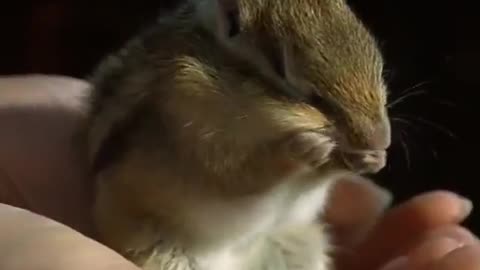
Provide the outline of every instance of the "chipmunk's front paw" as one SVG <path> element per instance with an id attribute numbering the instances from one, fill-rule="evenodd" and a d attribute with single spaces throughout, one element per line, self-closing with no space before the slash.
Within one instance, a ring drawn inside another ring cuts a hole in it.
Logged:
<path id="1" fill-rule="evenodd" d="M 329 159 L 331 153 L 335 146 L 335 143 L 331 139 L 324 135 L 316 132 L 304 132 L 294 136 L 291 140 L 289 144 L 289 149 L 291 154 L 293 158 L 297 159 L 315 168 L 316 168 L 326 163 Z"/>

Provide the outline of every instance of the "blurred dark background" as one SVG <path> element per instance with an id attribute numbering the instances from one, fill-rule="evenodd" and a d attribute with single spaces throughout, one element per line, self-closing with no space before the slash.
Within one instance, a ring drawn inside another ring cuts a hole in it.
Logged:
<path id="1" fill-rule="evenodd" d="M 378 38 L 381 43 L 387 64 L 386 78 L 390 88 L 392 105 L 391 112 L 394 130 L 394 144 L 390 152 L 389 166 L 377 177 L 379 183 L 394 191 L 398 202 L 420 192 L 436 189 L 449 189 L 473 199 L 475 204 L 480 206 L 480 189 L 476 188 L 477 182 L 478 139 L 480 134 L 476 129 L 477 119 L 472 116 L 480 111 L 476 92 L 480 90 L 480 67 L 480 42 L 476 39 L 479 34 L 480 18 L 477 11 L 467 5 L 467 1 L 436 1 L 434 5 L 427 1 L 409 0 L 400 1 L 386 0 L 351 0 L 350 4 Z M 121 45 L 128 37 L 141 27 L 155 19 L 158 13 L 174 7 L 178 0 L 132 1 L 109 1 L 105 0 L 89 1 L 20 1 L 8 7 L 4 6 L 0 9 L 0 75 L 30 73 L 52 73 L 84 78 L 105 54 Z M 474 211 L 473 216 L 465 223 L 469 228 L 480 234 L 480 215 Z"/>

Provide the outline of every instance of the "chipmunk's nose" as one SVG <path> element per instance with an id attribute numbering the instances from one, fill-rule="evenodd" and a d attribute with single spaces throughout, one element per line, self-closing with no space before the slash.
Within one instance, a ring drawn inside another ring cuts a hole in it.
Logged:
<path id="1" fill-rule="evenodd" d="M 391 128 L 388 119 L 382 121 L 375 125 L 369 131 L 365 129 L 365 133 L 360 136 L 356 144 L 349 145 L 343 148 L 342 154 L 345 164 L 353 171 L 359 173 L 376 173 L 385 167 L 387 160 L 387 150 L 391 143 Z"/>
<path id="2" fill-rule="evenodd" d="M 368 148 L 372 150 L 385 150 L 390 146 L 391 142 L 391 127 L 390 122 L 386 119 L 376 124 L 372 130 L 372 133 L 369 139 L 368 145 L 367 149 Z"/>

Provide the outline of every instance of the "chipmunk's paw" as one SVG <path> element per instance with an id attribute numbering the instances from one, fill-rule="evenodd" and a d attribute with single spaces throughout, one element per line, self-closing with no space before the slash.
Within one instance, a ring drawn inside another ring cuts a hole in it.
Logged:
<path id="1" fill-rule="evenodd" d="M 294 136 L 290 141 L 288 146 L 291 154 L 293 158 L 297 159 L 315 168 L 316 168 L 326 163 L 329 159 L 330 155 L 332 151 L 335 147 L 335 143 L 331 139 L 324 135 L 320 133 L 314 132 L 304 132 Z"/>

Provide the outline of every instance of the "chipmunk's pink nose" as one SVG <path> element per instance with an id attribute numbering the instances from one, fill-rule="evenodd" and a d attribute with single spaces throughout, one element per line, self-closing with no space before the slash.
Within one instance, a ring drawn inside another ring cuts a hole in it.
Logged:
<path id="1" fill-rule="evenodd" d="M 369 138 L 368 147 L 366 148 L 373 150 L 385 150 L 390 146 L 391 142 L 391 126 L 389 121 L 387 120 L 382 120 L 382 121 L 375 125 L 372 131 L 371 137 Z"/>

